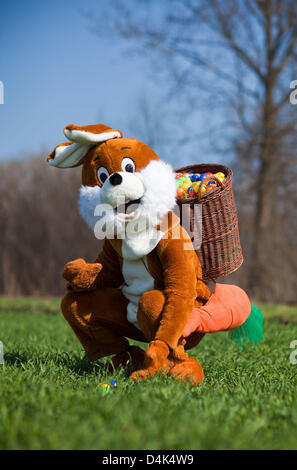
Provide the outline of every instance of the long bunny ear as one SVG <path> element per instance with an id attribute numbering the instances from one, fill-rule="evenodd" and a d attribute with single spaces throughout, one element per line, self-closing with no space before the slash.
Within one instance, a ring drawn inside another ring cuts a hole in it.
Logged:
<path id="1" fill-rule="evenodd" d="M 106 141 L 114 138 L 118 138 L 122 137 L 122 133 L 118 130 L 112 129 L 105 125 L 101 124 L 82 126 L 77 126 L 70 124 L 64 128 L 64 133 L 67 138 L 72 141 L 77 143 L 90 144 L 94 144 Z"/>
<path id="2" fill-rule="evenodd" d="M 77 166 L 82 162 L 82 160 L 87 153 L 91 146 L 86 144 L 80 144 L 71 142 L 67 142 L 58 145 L 50 155 L 48 156 L 47 161 L 49 165 L 60 168 L 68 168 L 72 167 Z"/>
<path id="3" fill-rule="evenodd" d="M 67 168 L 77 166 L 82 163 L 84 157 L 92 146 L 110 139 L 122 137 L 122 133 L 118 130 L 112 129 L 105 125 L 101 124 L 82 126 L 77 126 L 70 124 L 64 128 L 64 134 L 70 141 L 70 142 L 59 144 L 48 157 L 47 160 L 50 165 L 61 168 Z"/>

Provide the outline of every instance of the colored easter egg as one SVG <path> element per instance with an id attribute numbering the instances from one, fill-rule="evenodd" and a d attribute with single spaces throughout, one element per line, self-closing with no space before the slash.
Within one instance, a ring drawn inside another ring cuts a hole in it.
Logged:
<path id="1" fill-rule="evenodd" d="M 214 174 L 210 172 L 208 172 L 204 173 L 208 176 L 212 176 Z"/>
<path id="2" fill-rule="evenodd" d="M 220 172 L 216 173 L 215 172 L 215 176 L 222 181 L 224 181 L 226 179 L 226 175 L 225 177 L 224 173 Z"/>
<path id="3" fill-rule="evenodd" d="M 114 380 L 113 379 L 110 383 L 113 388 L 114 386 L 114 388 L 118 386 L 117 382 Z"/>
<path id="4" fill-rule="evenodd" d="M 201 182 L 199 181 L 197 182 L 193 185 L 193 187 L 195 192 L 197 193 L 199 189 Z"/>
<path id="5" fill-rule="evenodd" d="M 192 175 L 191 176 L 191 180 L 192 182 L 196 182 L 200 180 L 200 176 L 194 174 Z"/>
<path id="6" fill-rule="evenodd" d="M 103 394 L 108 394 L 110 391 L 110 385 L 105 383 L 101 384 L 100 384 L 102 391 Z"/>
<path id="7" fill-rule="evenodd" d="M 189 196 L 190 197 L 194 196 L 195 194 L 195 192 L 193 186 L 190 186 L 187 191 L 187 193 Z"/>
<path id="8" fill-rule="evenodd" d="M 191 186 L 191 182 L 185 182 L 179 187 L 185 191 L 187 191 L 190 186 Z"/>
<path id="9" fill-rule="evenodd" d="M 208 181 L 207 185 L 214 185 L 215 183 L 215 181 L 213 180 L 209 180 L 211 181 Z"/>
<path id="10" fill-rule="evenodd" d="M 183 189 L 179 188 L 177 190 L 177 197 L 180 198 L 184 198 L 186 197 L 186 193 Z"/>
<path id="11" fill-rule="evenodd" d="M 176 181 L 177 188 L 178 187 L 179 187 L 185 182 L 181 179 L 183 178 L 178 178 Z"/>
<path id="12" fill-rule="evenodd" d="M 202 173 L 200 176 L 200 181 L 202 181 L 205 177 L 209 176 L 205 173 Z"/>

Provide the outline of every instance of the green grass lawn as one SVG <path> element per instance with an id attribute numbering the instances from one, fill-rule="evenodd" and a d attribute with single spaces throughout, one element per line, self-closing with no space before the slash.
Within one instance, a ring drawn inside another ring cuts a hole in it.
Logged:
<path id="1" fill-rule="evenodd" d="M 290 363 L 290 343 L 297 338 L 297 307 L 265 306 L 265 341 L 257 347 L 249 346 L 241 352 L 225 333 L 207 336 L 196 349 L 191 351 L 203 365 L 206 378 L 202 388 L 176 382 L 171 378 L 157 376 L 146 382 L 135 384 L 128 379 L 124 371 L 111 375 L 106 370 L 107 359 L 91 364 L 85 358 L 80 345 L 59 312 L 59 300 L 19 299 L 2 299 L 0 301 L 0 339 L 5 346 L 5 365 L 0 365 L 0 449 L 297 449 L 297 366 Z M 117 379 L 118 387 L 104 397 L 100 384 Z"/>

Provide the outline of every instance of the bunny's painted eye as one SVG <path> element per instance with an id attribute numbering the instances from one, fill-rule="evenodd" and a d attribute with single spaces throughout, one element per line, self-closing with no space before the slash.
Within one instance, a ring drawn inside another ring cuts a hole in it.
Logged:
<path id="1" fill-rule="evenodd" d="M 104 167 L 100 167 L 97 171 L 97 175 L 99 182 L 103 185 L 105 181 L 106 181 L 109 176 L 109 174 L 106 168 Z"/>
<path id="2" fill-rule="evenodd" d="M 133 173 L 135 170 L 135 164 L 133 160 L 130 158 L 126 157 L 124 158 L 123 159 L 121 165 L 122 166 L 122 170 L 124 171 Z"/>

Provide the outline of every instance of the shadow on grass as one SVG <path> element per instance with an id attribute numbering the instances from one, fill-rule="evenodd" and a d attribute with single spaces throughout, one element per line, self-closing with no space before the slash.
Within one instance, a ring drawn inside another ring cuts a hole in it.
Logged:
<path id="1" fill-rule="evenodd" d="M 94 372 L 108 372 L 108 364 L 100 361 L 90 362 L 87 356 L 81 357 L 64 352 L 48 358 L 39 357 L 38 359 L 27 352 L 12 351 L 12 352 L 5 352 L 5 364 L 23 369 L 25 365 L 30 365 L 34 366 L 39 364 L 46 365 L 51 361 L 58 367 L 61 366 L 65 367 L 74 373 L 81 376 L 86 375 L 86 373 L 92 374 Z"/>

